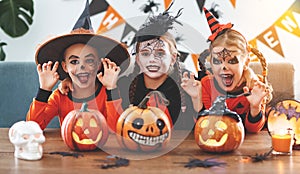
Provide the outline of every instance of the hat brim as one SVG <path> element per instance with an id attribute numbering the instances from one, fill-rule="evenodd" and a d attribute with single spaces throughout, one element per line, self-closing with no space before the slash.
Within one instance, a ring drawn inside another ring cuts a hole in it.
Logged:
<path id="1" fill-rule="evenodd" d="M 116 63 L 121 69 L 121 73 L 125 71 L 128 68 L 130 59 L 128 58 L 130 57 L 126 47 L 121 44 L 121 43 L 107 37 L 99 35 L 93 34 L 81 33 L 83 34 L 68 34 L 57 37 L 50 40 L 46 42 L 39 47 L 36 52 L 35 57 L 36 64 L 41 64 L 46 63 L 49 61 L 55 62 L 57 61 L 59 62 L 59 66 L 57 71 L 60 77 L 59 79 L 62 80 L 69 76 L 62 68 L 61 63 L 63 60 L 63 54 L 66 48 L 72 45 L 77 43 L 81 43 L 89 45 L 97 49 L 100 58 L 108 58 L 112 61 Z"/>

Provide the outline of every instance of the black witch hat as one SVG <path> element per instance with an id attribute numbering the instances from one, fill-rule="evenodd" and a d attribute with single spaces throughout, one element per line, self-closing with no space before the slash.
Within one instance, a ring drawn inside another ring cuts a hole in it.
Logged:
<path id="1" fill-rule="evenodd" d="M 129 64 L 129 54 L 126 47 L 125 47 L 119 42 L 104 36 L 98 35 L 94 33 L 91 23 L 89 9 L 89 4 L 88 0 L 87 0 L 85 8 L 83 12 L 74 26 L 72 31 L 68 34 L 62 35 L 49 40 L 44 43 L 40 45 L 36 52 L 35 59 L 37 64 L 41 64 L 46 63 L 49 61 L 56 62 L 54 61 L 59 61 L 60 63 L 59 67 L 57 71 L 59 74 L 61 81 L 69 75 L 62 69 L 61 64 L 63 60 L 63 54 L 66 48 L 72 45 L 77 43 L 81 43 L 89 45 L 97 49 L 99 57 L 104 57 L 108 58 L 119 66 L 121 66 L 122 72 L 125 71 Z"/>

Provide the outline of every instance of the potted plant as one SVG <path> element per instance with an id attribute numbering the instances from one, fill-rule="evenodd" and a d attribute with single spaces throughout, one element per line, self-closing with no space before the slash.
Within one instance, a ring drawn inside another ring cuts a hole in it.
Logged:
<path id="1" fill-rule="evenodd" d="M 29 26 L 32 24 L 33 20 L 34 9 L 33 8 L 33 0 L 0 0 L 0 26 L 3 31 L 8 35 L 13 38 L 14 38 L 22 36 L 29 30 Z M 0 39 L 0 61 L 4 61 L 6 56 L 4 51 L 3 48 L 7 44 Z"/>

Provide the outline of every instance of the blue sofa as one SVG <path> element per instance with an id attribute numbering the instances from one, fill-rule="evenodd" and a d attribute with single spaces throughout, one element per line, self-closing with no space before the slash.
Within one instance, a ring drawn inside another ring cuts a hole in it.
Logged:
<path id="1" fill-rule="evenodd" d="M 0 79 L 1 83 L 0 88 L 0 127 L 10 127 L 16 122 L 21 120 L 25 120 L 27 112 L 32 101 L 36 94 L 38 90 L 39 85 L 38 76 L 36 70 L 36 66 L 35 62 L 9 62 L 5 61 L 0 63 Z M 59 127 L 59 122 L 56 116 L 48 126 L 50 128 Z"/>

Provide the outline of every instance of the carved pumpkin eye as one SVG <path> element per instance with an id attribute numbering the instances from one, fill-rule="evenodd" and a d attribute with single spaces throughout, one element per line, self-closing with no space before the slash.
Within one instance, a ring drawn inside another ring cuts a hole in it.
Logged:
<path id="1" fill-rule="evenodd" d="M 144 124 L 144 120 L 141 118 L 137 118 L 133 121 L 132 126 L 133 128 L 137 129 L 141 129 L 142 128 Z"/>
<path id="2" fill-rule="evenodd" d="M 81 127 L 83 126 L 83 120 L 84 119 L 80 118 L 76 121 L 76 126 Z"/>
<path id="3" fill-rule="evenodd" d="M 97 122 L 94 118 L 91 118 L 90 121 L 90 127 L 98 127 Z"/>
<path id="4" fill-rule="evenodd" d="M 165 124 L 163 120 L 159 119 L 157 121 L 157 126 L 161 131 L 165 126 Z"/>
<path id="5" fill-rule="evenodd" d="M 209 120 L 205 119 L 207 120 L 203 120 L 200 124 L 200 127 L 203 128 L 204 128 L 208 127 L 209 123 Z"/>
<path id="6" fill-rule="evenodd" d="M 225 124 L 223 121 L 217 121 L 215 124 L 215 126 L 217 129 L 226 130 L 227 128 L 226 122 Z"/>

